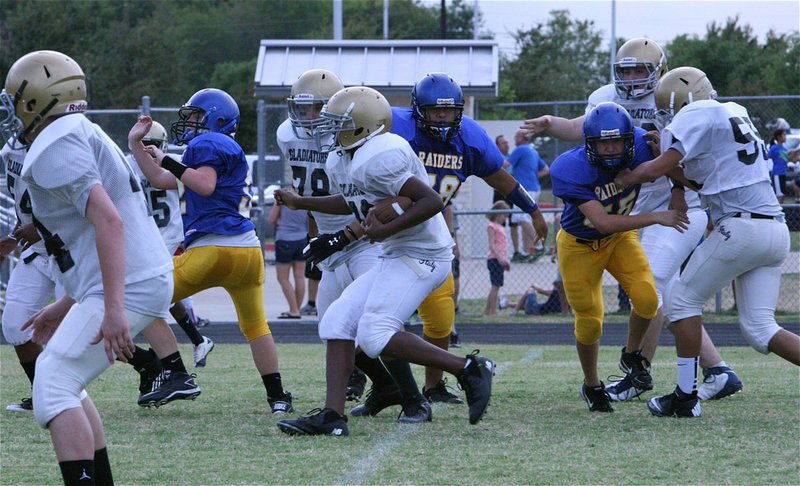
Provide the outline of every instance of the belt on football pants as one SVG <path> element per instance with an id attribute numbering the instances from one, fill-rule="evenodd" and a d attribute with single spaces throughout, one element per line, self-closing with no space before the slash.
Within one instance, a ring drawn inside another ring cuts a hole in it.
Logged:
<path id="1" fill-rule="evenodd" d="M 752 219 L 767 219 L 771 220 L 776 219 L 776 216 L 773 216 L 755 213 L 741 212 L 737 212 L 731 216 L 735 218 Z"/>
<path id="2" fill-rule="evenodd" d="M 600 245 L 600 243 L 604 238 L 599 239 L 595 240 L 591 240 L 579 238 L 575 238 L 575 241 L 580 244 L 584 244 L 590 246 L 593 250 L 597 251 Z"/>

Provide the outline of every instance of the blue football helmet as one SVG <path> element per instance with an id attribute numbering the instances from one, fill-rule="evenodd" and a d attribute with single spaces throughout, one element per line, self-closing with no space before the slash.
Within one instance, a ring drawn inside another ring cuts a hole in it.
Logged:
<path id="1" fill-rule="evenodd" d="M 412 90 L 412 106 L 413 116 L 417 126 L 432 137 L 443 141 L 447 141 L 456 135 L 460 128 L 463 114 L 464 98 L 460 85 L 448 75 L 444 73 L 430 73 L 417 82 Z M 453 122 L 440 122 L 428 120 L 426 111 L 431 108 L 453 108 L 457 111 Z"/>
<path id="2" fill-rule="evenodd" d="M 215 88 L 206 88 L 195 93 L 178 111 L 179 119 L 171 125 L 171 132 L 175 144 L 182 145 L 199 135 L 208 132 L 215 132 L 233 136 L 237 129 L 240 116 L 239 108 L 235 100 L 226 92 Z"/>
<path id="3" fill-rule="evenodd" d="M 585 118 L 583 129 L 586 152 L 589 163 L 604 171 L 616 172 L 626 168 L 632 163 L 634 156 L 634 127 L 632 118 L 623 107 L 613 102 L 603 102 L 594 107 Z M 601 154 L 596 145 L 597 141 L 606 141 L 609 140 L 624 140 L 624 146 L 620 153 L 613 154 Z"/>

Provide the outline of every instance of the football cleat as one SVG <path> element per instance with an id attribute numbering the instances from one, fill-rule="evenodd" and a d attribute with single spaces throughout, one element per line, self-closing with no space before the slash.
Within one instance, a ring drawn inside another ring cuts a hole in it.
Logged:
<path id="1" fill-rule="evenodd" d="M 364 403 L 353 408 L 349 413 L 353 416 L 375 416 L 381 411 L 388 407 L 396 405 L 402 405 L 403 399 L 401 392 L 398 386 L 394 384 L 390 386 L 378 389 L 373 386 L 367 394 L 367 397 Z"/>
<path id="2" fill-rule="evenodd" d="M 206 358 L 209 353 L 214 349 L 214 342 L 207 337 L 203 336 L 203 341 L 200 345 L 194 346 L 194 367 L 206 367 Z"/>
<path id="3" fill-rule="evenodd" d="M 449 347 L 452 348 L 461 348 L 462 346 L 460 339 L 459 334 L 453 331 L 450 335 L 450 340 Z"/>
<path id="4" fill-rule="evenodd" d="M 648 401 L 647 406 L 651 413 L 656 416 L 696 417 L 701 416 L 701 408 L 696 392 L 689 394 L 684 393 L 676 387 L 676 389 L 673 393 L 659 397 L 652 398 Z"/>
<path id="5" fill-rule="evenodd" d="M 346 401 L 359 401 L 364 392 L 367 380 L 367 378 L 365 374 L 359 370 L 355 369 L 349 376 L 346 391 Z"/>
<path id="6" fill-rule="evenodd" d="M 292 413 L 294 410 L 292 404 L 292 393 L 285 391 L 282 395 L 272 398 L 268 397 L 268 402 L 271 408 L 271 413 L 274 415 L 279 415 L 288 413 Z"/>
<path id="7" fill-rule="evenodd" d="M 478 356 L 479 350 L 474 350 L 471 354 L 466 356 L 467 364 L 457 375 L 459 386 L 465 393 L 469 409 L 469 420 L 470 424 L 477 424 L 482 418 L 490 402 L 492 390 L 492 381 L 495 371 L 495 363 L 491 360 L 484 357 Z"/>
<path id="8" fill-rule="evenodd" d="M 190 375 L 184 372 L 179 372 L 171 370 L 164 370 L 159 379 L 154 380 L 153 391 L 141 395 L 138 400 L 138 404 L 143 407 L 159 407 L 172 401 L 177 400 L 184 400 L 188 399 L 193 400 L 201 394 L 201 389 L 195 381 L 196 375 Z"/>
<path id="9" fill-rule="evenodd" d="M 398 417 L 398 423 L 414 424 L 428 422 L 432 421 L 432 410 L 430 405 L 426 399 L 418 395 L 418 398 L 410 401 L 403 405 L 402 409 Z"/>
<path id="10" fill-rule="evenodd" d="M 629 353 L 623 348 L 622 354 L 620 360 L 619 367 L 625 373 L 630 375 L 631 384 L 640 390 L 648 391 L 653 389 L 653 384 L 652 377 L 650 373 L 650 362 L 642 355 L 640 350 Z"/>
<path id="11" fill-rule="evenodd" d="M 160 363 L 155 361 L 149 363 L 142 368 L 137 370 L 140 376 L 140 380 L 139 389 L 140 395 L 143 395 L 153 391 L 160 386 L 161 380 L 162 370 Z"/>
<path id="12" fill-rule="evenodd" d="M 210 325 L 210 323 L 209 319 L 202 318 L 198 316 L 195 322 L 195 327 L 200 328 L 206 327 L 206 326 Z"/>
<path id="13" fill-rule="evenodd" d="M 348 436 L 347 417 L 339 414 L 335 411 L 329 408 L 321 409 L 317 408 L 312 410 L 305 416 L 294 419 L 286 419 L 278 421 L 276 425 L 283 432 L 289 435 L 319 435 L 342 436 Z"/>
<path id="14" fill-rule="evenodd" d="M 13 404 L 6 406 L 6 410 L 10 411 L 19 412 L 27 412 L 33 410 L 32 398 L 24 398 L 17 404 Z"/>
<path id="15" fill-rule="evenodd" d="M 702 370 L 704 378 L 703 382 L 698 389 L 697 393 L 699 400 L 718 400 L 738 392 L 743 389 L 743 385 L 737 374 L 730 368 L 726 366 L 713 367 Z"/>
<path id="16" fill-rule="evenodd" d="M 602 381 L 598 387 L 589 387 L 584 383 L 581 388 L 580 393 L 581 397 L 586 401 L 588 407 L 591 412 L 613 412 L 614 410 L 611 404 L 611 400 L 607 392 Z"/>
<path id="17" fill-rule="evenodd" d="M 424 396 L 429 402 L 434 403 L 463 404 L 463 400 L 448 390 L 446 384 L 448 379 L 444 378 L 436 384 L 436 386 L 430 389 L 423 388 L 422 392 Z"/>
<path id="18" fill-rule="evenodd" d="M 648 390 L 640 389 L 633 385 L 632 374 L 626 373 L 622 378 L 605 387 L 605 390 L 612 401 L 621 402 L 626 401 L 638 397 Z M 609 377 L 610 380 L 613 377 Z"/>

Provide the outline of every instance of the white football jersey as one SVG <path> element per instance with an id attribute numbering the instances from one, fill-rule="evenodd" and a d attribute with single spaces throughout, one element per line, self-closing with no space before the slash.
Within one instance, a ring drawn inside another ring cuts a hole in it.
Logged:
<path id="1" fill-rule="evenodd" d="M 128 162 L 139 180 L 148 210 L 157 226 L 168 249 L 176 248 L 183 240 L 183 224 L 182 220 L 179 193 L 177 189 L 168 190 L 154 188 L 147 179 L 132 155 L 128 155 Z M 175 158 L 174 154 L 169 156 Z"/>
<path id="2" fill-rule="evenodd" d="M 42 131 L 31 146 L 21 173 L 23 180 L 28 183 L 32 206 L 34 223 L 45 241 L 45 246 L 53 267 L 60 272 L 59 278 L 69 296 L 80 302 L 89 294 L 102 294 L 102 280 L 94 227 L 85 217 L 90 192 L 96 185 L 101 184 L 114 204 L 123 222 L 125 243 L 125 285 L 143 281 L 172 271 L 172 260 L 145 205 L 141 187 L 121 149 L 97 126 L 80 113 L 57 118 Z M 128 300 L 126 295 L 125 308 L 139 312 L 152 312 Z"/>
<path id="3" fill-rule="evenodd" d="M 296 136 L 288 118 L 279 127 L 276 134 L 278 145 L 285 159 L 292 171 L 292 184 L 297 193 L 303 196 L 320 196 L 335 195 L 340 193 L 338 187 L 331 183 L 329 176 L 326 172 L 325 165 L 329 154 L 319 152 L 316 141 L 312 139 L 301 139 Z M 335 233 L 341 230 L 353 221 L 353 215 L 338 215 L 311 211 L 320 233 Z M 326 270 L 332 270 L 357 249 L 364 246 L 364 242 L 356 242 L 347 246 L 343 252 L 338 252 L 327 259 L 319 266 Z M 330 135 L 330 142 L 334 138 Z"/>
<path id="4" fill-rule="evenodd" d="M 745 108 L 733 102 L 721 103 L 715 100 L 702 100 L 690 104 L 682 109 L 662 133 L 662 149 L 674 149 L 684 155 L 681 163 L 686 177 L 701 186 L 699 192 L 705 205 L 710 209 L 712 218 L 715 222 L 725 215 L 736 212 L 749 212 L 775 216 L 782 214 L 782 209 L 770 185 L 766 149 Z"/>
<path id="5" fill-rule="evenodd" d="M 603 102 L 614 102 L 625 108 L 631 116 L 634 122 L 634 126 L 642 128 L 648 131 L 663 129 L 656 125 L 656 107 L 654 93 L 650 93 L 643 97 L 639 98 L 626 99 L 619 96 L 613 84 L 608 84 L 596 90 L 590 95 L 585 112 L 587 114 L 596 106 Z M 667 210 L 671 197 L 671 186 L 669 180 L 665 175 L 654 181 L 643 183 L 631 214 L 640 214 Z M 685 191 L 686 201 L 690 208 L 699 208 L 700 204 L 699 197 L 692 191 Z"/>
<path id="6" fill-rule="evenodd" d="M 16 213 L 20 226 L 24 226 L 32 223 L 32 208 L 27 183 L 21 179 L 21 173 L 27 150 L 23 149 L 14 150 L 7 144 L 0 149 L 0 158 L 6 169 L 6 177 L 7 187 L 9 192 L 15 200 L 15 207 Z M 34 252 L 44 256 L 46 255 L 45 247 L 42 239 L 23 253 L 20 257 L 24 258 Z"/>
<path id="7" fill-rule="evenodd" d="M 410 177 L 417 177 L 427 185 L 428 178 L 425 168 L 407 141 L 400 136 L 390 133 L 384 133 L 368 141 L 356 150 L 353 157 L 343 151 L 342 156 L 337 152 L 332 153 L 328 160 L 326 168 L 350 206 L 352 211 L 361 221 L 365 218 L 369 209 L 381 200 L 398 195 L 402 187 Z M 452 250 L 454 243 L 448 231 L 444 218 L 440 212 L 431 218 L 413 227 L 394 234 L 382 242 L 384 256 L 392 258 L 406 255 L 417 259 L 450 261 L 453 257 Z"/>

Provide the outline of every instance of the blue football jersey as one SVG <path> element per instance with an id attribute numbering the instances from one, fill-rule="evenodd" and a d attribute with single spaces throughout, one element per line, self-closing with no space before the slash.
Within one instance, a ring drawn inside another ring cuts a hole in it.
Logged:
<path id="1" fill-rule="evenodd" d="M 243 234 L 252 231 L 255 227 L 248 217 L 252 196 L 249 179 L 249 167 L 243 151 L 236 141 L 229 136 L 213 132 L 209 132 L 196 137 L 189 142 L 181 162 L 188 167 L 195 169 L 204 166 L 212 167 L 217 173 L 217 181 L 215 191 L 208 197 L 204 197 L 184 186 L 180 197 L 184 229 L 184 241 L 187 247 L 194 240 L 206 234 L 233 235 Z"/>
<path id="2" fill-rule="evenodd" d="M 565 205 L 561 221 L 562 229 L 576 237 L 589 240 L 594 240 L 609 236 L 596 230 L 577 206 L 591 200 L 598 200 L 604 207 L 607 214 L 628 215 L 633 208 L 640 189 L 640 185 L 631 185 L 622 189 L 614 183 L 616 173 L 603 171 L 588 162 L 584 144 L 562 154 L 552 163 L 551 174 L 554 195 L 562 199 Z M 644 138 L 645 130 L 635 127 L 634 138 L 635 148 L 634 159 L 630 169 L 653 159 L 653 155 Z"/>
<path id="3" fill-rule="evenodd" d="M 400 108 L 392 107 L 392 132 L 407 140 L 424 165 L 432 188 L 440 194 L 445 204 L 456 194 L 462 182 L 469 176 L 486 177 L 502 169 L 503 157 L 494 143 L 482 127 L 471 118 L 464 116 L 459 132 L 448 141 L 435 140 L 417 128 L 411 108 Z"/>

